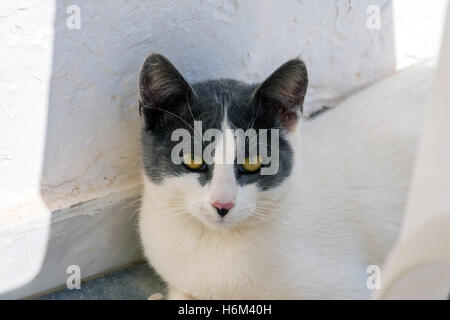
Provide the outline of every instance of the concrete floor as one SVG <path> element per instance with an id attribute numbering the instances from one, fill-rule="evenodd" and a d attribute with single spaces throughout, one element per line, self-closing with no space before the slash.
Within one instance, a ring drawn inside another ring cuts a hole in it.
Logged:
<path id="1" fill-rule="evenodd" d="M 147 300 L 150 295 L 158 293 L 166 294 L 167 291 L 164 283 L 147 263 L 140 262 L 116 272 L 107 273 L 93 279 L 82 282 L 79 290 L 75 289 L 71 290 L 65 288 L 57 291 L 40 296 L 34 299 L 41 300 Z M 450 301 L 450 291 L 448 298 Z"/>
<path id="2" fill-rule="evenodd" d="M 151 295 L 155 293 L 166 293 L 164 283 L 146 263 L 140 263 L 128 267 L 125 269 L 111 273 L 107 273 L 96 278 L 82 282 L 80 290 L 74 289 L 70 290 L 66 288 L 35 298 L 39 300 L 145 300 Z"/>

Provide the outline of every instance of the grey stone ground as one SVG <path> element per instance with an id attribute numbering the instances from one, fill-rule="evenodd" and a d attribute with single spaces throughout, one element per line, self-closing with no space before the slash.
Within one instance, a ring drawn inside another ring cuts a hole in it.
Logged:
<path id="1" fill-rule="evenodd" d="M 114 300 L 118 299 L 123 300 L 146 300 L 150 295 L 158 292 L 165 293 L 164 283 L 146 263 L 139 263 L 117 272 L 105 274 L 99 277 L 81 283 L 81 289 L 64 289 L 35 298 L 41 300 Z"/>

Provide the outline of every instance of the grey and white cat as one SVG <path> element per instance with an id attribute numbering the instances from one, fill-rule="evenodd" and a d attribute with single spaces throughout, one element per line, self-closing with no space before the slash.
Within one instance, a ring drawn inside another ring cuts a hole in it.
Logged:
<path id="1" fill-rule="evenodd" d="M 212 80 L 190 85 L 167 59 L 160 55 L 152 54 L 146 60 L 139 76 L 140 111 L 143 119 L 142 142 L 144 177 L 144 190 L 139 221 L 140 234 L 146 257 L 169 286 L 169 299 L 288 299 L 367 298 L 371 295 L 367 285 L 367 268 L 371 265 L 381 266 L 398 233 L 417 145 L 417 138 L 432 76 L 431 68 L 424 65 L 407 70 L 355 94 L 333 109 L 310 119 L 302 119 L 301 113 L 308 82 L 306 67 L 300 59 L 287 61 L 261 84 L 251 85 L 233 80 Z M 262 175 L 258 169 L 262 164 L 250 167 L 243 164 L 203 163 L 192 167 L 189 163 L 174 164 L 170 154 L 176 142 L 170 140 L 172 132 L 180 127 L 193 132 L 194 119 L 202 121 L 203 131 L 213 127 L 223 132 L 215 148 L 226 148 L 227 152 L 235 152 L 233 137 L 226 134 L 226 129 L 279 129 L 279 171 L 272 175 Z"/>

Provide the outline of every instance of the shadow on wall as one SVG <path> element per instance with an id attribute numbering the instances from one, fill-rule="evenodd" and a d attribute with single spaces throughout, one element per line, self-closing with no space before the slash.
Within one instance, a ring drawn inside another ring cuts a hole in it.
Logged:
<path id="1" fill-rule="evenodd" d="M 42 196 L 52 212 L 96 197 L 107 189 L 138 183 L 140 162 L 138 137 L 140 125 L 137 108 L 137 76 L 141 65 L 149 52 L 158 52 L 167 56 L 189 81 L 229 77 L 252 82 L 260 81 L 284 61 L 300 54 L 309 68 L 311 83 L 307 99 L 311 105 L 347 94 L 355 89 L 393 72 L 395 66 L 392 15 L 390 1 L 339 1 L 331 5 L 329 1 L 287 1 L 281 6 L 275 1 L 250 1 L 228 0 L 218 4 L 214 1 L 187 1 L 177 0 L 169 2 L 131 0 L 127 1 L 61 1 L 56 2 L 54 50 L 52 76 L 50 87 L 44 164 L 42 170 Z M 106 217 L 99 219 L 92 216 L 79 223 L 90 227 L 67 236 L 64 242 L 53 242 L 61 232 L 76 232 L 61 229 L 53 217 L 46 255 L 39 274 L 33 281 L 19 290 L 32 292 L 48 269 L 66 276 L 66 266 L 58 266 L 58 261 L 64 261 L 63 256 L 89 255 L 83 246 L 76 247 L 80 238 L 96 240 L 91 246 L 111 247 L 108 241 L 128 237 L 137 243 L 137 238 L 131 226 L 128 234 L 96 237 L 96 224 L 108 223 Z M 382 24 L 380 30 L 368 30 L 367 25 L 367 6 L 379 3 Z M 80 29 L 70 29 L 67 24 L 78 8 L 81 21 Z M 71 262 L 81 266 L 96 263 L 97 257 L 93 256 L 80 262 Z M 72 244 L 74 249 L 69 253 L 61 252 Z M 121 230 L 119 225 L 107 230 Z"/>

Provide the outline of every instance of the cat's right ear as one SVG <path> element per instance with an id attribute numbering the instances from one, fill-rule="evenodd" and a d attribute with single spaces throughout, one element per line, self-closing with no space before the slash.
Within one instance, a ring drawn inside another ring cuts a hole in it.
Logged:
<path id="1" fill-rule="evenodd" d="M 158 54 L 151 54 L 146 59 L 141 69 L 138 82 L 139 92 L 139 113 L 144 119 L 144 125 L 147 130 L 152 129 L 161 119 L 169 114 L 175 114 L 179 113 L 177 109 L 185 106 L 193 92 L 192 88 L 175 67 L 171 64 L 169 60 L 163 56 Z"/>
<path id="2" fill-rule="evenodd" d="M 303 111 L 303 105 L 308 83 L 308 76 L 306 67 L 302 60 L 297 58 L 288 61 L 282 65 L 269 76 L 257 89 L 253 96 L 253 100 L 264 108 L 264 112 L 269 118 L 277 120 L 279 125 L 288 129 L 293 128 L 298 121 L 299 116 Z"/>

